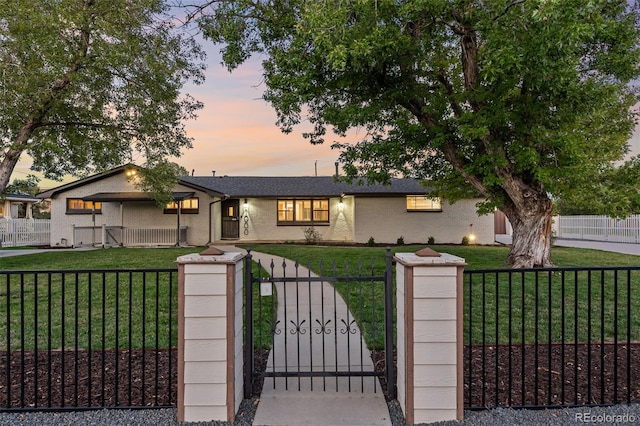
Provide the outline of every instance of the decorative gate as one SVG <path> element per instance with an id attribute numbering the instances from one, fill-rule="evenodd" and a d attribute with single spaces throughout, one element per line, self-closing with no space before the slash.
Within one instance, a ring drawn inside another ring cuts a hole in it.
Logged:
<path id="1" fill-rule="evenodd" d="M 373 260 L 367 267 L 360 260 L 356 266 L 347 262 L 339 268 L 334 260 L 329 274 L 325 274 L 323 262 L 317 265 L 321 276 L 311 273 L 311 264 L 306 267 L 283 259 L 274 262 L 273 256 L 249 252 L 245 260 L 245 302 L 246 324 L 245 349 L 245 397 L 250 397 L 253 392 L 254 379 L 265 378 L 263 385 L 286 389 L 310 390 L 345 389 L 357 392 L 379 392 L 381 384 L 389 397 L 395 398 L 394 359 L 393 355 L 392 260 L 391 252 L 387 251 L 384 271 L 376 271 Z"/>

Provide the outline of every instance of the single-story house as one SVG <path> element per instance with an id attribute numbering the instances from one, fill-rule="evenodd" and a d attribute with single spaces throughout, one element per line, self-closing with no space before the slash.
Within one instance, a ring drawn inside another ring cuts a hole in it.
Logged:
<path id="1" fill-rule="evenodd" d="M 31 219 L 32 217 L 32 205 L 39 202 L 39 198 L 30 195 L 22 194 L 8 193 L 4 195 L 0 195 L 0 219 L 15 219 L 22 218 Z M 24 214 L 21 218 L 20 212 L 20 206 L 25 205 Z"/>
<path id="2" fill-rule="evenodd" d="M 104 245 L 154 245 L 184 243 L 192 245 L 203 245 L 228 241 L 300 241 L 305 239 L 304 231 L 310 227 L 320 234 L 322 241 L 360 243 L 367 243 L 371 237 L 378 243 L 395 244 L 401 236 L 405 243 L 426 243 L 431 236 L 438 243 L 460 243 L 465 235 L 480 244 L 494 244 L 494 220 L 492 216 L 478 216 L 475 207 L 477 199 L 460 200 L 454 204 L 429 196 L 427 189 L 414 179 L 393 179 L 390 185 L 360 185 L 337 182 L 333 176 L 281 177 L 229 176 L 181 176 L 173 194 L 175 201 L 161 208 L 135 185 L 138 167 L 131 165 L 124 165 L 108 171 L 78 180 L 38 194 L 42 198 L 51 198 L 51 244 L 64 246 L 93 244 Z"/>

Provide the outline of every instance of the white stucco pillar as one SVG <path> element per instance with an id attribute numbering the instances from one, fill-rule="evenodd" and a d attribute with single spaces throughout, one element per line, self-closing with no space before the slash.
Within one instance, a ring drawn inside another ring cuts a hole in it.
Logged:
<path id="1" fill-rule="evenodd" d="M 243 283 L 243 252 L 222 252 L 212 247 L 201 253 L 182 256 L 177 259 L 179 270 L 178 313 L 179 322 L 178 337 L 178 422 L 233 421 L 243 396 L 243 355 L 242 351 L 243 315 L 242 287 Z"/>
<path id="2" fill-rule="evenodd" d="M 463 362 L 462 358 L 463 282 L 464 259 L 448 254 L 439 254 L 428 248 L 415 253 L 399 253 L 395 255 L 396 265 L 397 319 L 397 384 L 398 400 L 404 412 L 407 424 L 425 423 L 463 419 Z"/>

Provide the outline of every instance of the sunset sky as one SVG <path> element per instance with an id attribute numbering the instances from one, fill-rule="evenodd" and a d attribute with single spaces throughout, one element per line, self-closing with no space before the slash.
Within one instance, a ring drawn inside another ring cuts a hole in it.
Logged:
<path id="1" fill-rule="evenodd" d="M 219 48 L 208 45 L 206 80 L 202 86 L 186 86 L 185 91 L 204 103 L 204 108 L 200 110 L 198 119 L 187 123 L 187 132 L 193 139 L 193 148 L 183 152 L 183 156 L 175 161 L 191 172 L 195 168 L 195 175 L 209 175 L 215 170 L 217 175 L 310 176 L 315 174 L 315 165 L 317 160 L 318 175 L 330 175 L 334 173 L 338 152 L 330 148 L 332 139 L 328 136 L 328 142 L 322 145 L 312 145 L 301 136 L 305 129 L 302 125 L 286 136 L 275 126 L 276 116 L 274 111 L 261 97 L 265 87 L 262 81 L 261 66 L 259 60 L 252 60 L 230 74 L 220 63 Z M 14 171 L 12 178 L 24 179 L 30 172 L 30 158 L 25 154 Z M 59 186 L 61 182 L 42 180 L 41 189 Z M 64 182 L 75 179 L 69 176 Z"/>
<path id="2" fill-rule="evenodd" d="M 260 99 L 265 87 L 262 81 L 260 60 L 252 60 L 230 74 L 221 64 L 217 46 L 206 45 L 208 52 L 207 80 L 200 86 L 187 86 L 186 91 L 205 104 L 199 112 L 199 118 L 187 124 L 187 132 L 194 140 L 192 149 L 184 152 L 182 157 L 175 161 L 190 171 L 195 170 L 195 175 L 206 176 L 215 171 L 217 175 L 308 176 L 315 174 L 316 160 L 318 175 L 332 175 L 339 152 L 330 148 L 333 135 L 327 135 L 327 142 L 323 145 L 312 145 L 301 136 L 306 129 L 300 125 L 291 134 L 285 135 L 275 126 L 276 116 L 272 108 L 264 101 Z M 11 177 L 22 179 L 29 173 L 30 160 L 25 154 Z M 640 154 L 640 131 L 637 130 L 630 142 L 633 154 Z M 41 189 L 59 186 L 60 182 L 42 180 Z M 358 134 L 353 132 L 351 140 L 358 139 Z M 64 181 L 74 180 L 72 176 Z"/>

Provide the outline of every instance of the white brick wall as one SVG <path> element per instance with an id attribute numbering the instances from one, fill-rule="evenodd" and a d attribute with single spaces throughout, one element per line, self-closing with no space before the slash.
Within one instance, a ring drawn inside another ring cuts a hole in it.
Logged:
<path id="1" fill-rule="evenodd" d="M 361 197 L 357 198 L 355 208 L 355 241 L 365 243 L 372 236 L 377 243 L 388 243 L 395 244 L 398 238 L 402 236 L 405 243 L 426 243 L 430 236 L 434 237 L 436 243 L 459 244 L 464 236 L 469 234 L 471 229 L 476 237 L 476 244 L 493 244 L 495 239 L 493 215 L 478 216 L 474 205 L 480 200 L 461 200 L 453 204 L 443 202 L 442 212 L 406 212 L 406 196 L 396 197 L 375 198 Z"/>
<path id="2" fill-rule="evenodd" d="M 295 225 L 277 226 L 277 199 L 255 198 L 248 198 L 248 210 L 247 214 L 248 220 L 248 234 L 244 234 L 244 217 L 240 222 L 240 238 L 246 240 L 289 240 L 293 241 L 305 239 L 303 231 L 306 225 Z M 322 240 L 339 241 L 353 241 L 353 197 L 345 197 L 343 201 L 344 205 L 341 211 L 338 206 L 340 198 L 331 198 L 329 202 L 329 225 L 315 225 L 315 230 L 322 234 Z M 216 224 L 217 235 L 221 235 L 220 224 Z M 245 199 L 241 199 L 241 209 L 243 209 L 242 204 Z"/>
<path id="3" fill-rule="evenodd" d="M 106 192 L 139 192 L 133 181 L 123 172 L 98 181 L 57 194 L 51 201 L 51 215 L 52 219 L 51 236 L 51 246 L 61 245 L 62 238 L 66 240 L 68 245 L 73 244 L 73 225 L 80 226 L 92 226 L 92 214 L 66 214 L 66 199 L 71 198 L 80 198 L 97 193 Z M 102 214 L 95 214 L 95 226 L 121 226 L 137 228 L 166 227 L 170 228 L 177 227 L 177 214 L 166 214 L 152 201 L 136 201 L 134 202 L 124 202 L 121 215 L 120 202 L 108 202 L 102 203 Z M 195 192 L 195 196 L 199 198 L 199 214 L 181 214 L 181 226 L 187 226 L 187 241 L 193 245 L 205 245 L 208 241 L 208 221 L 209 203 L 214 200 L 203 192 L 197 191 L 177 184 L 175 191 Z"/>

